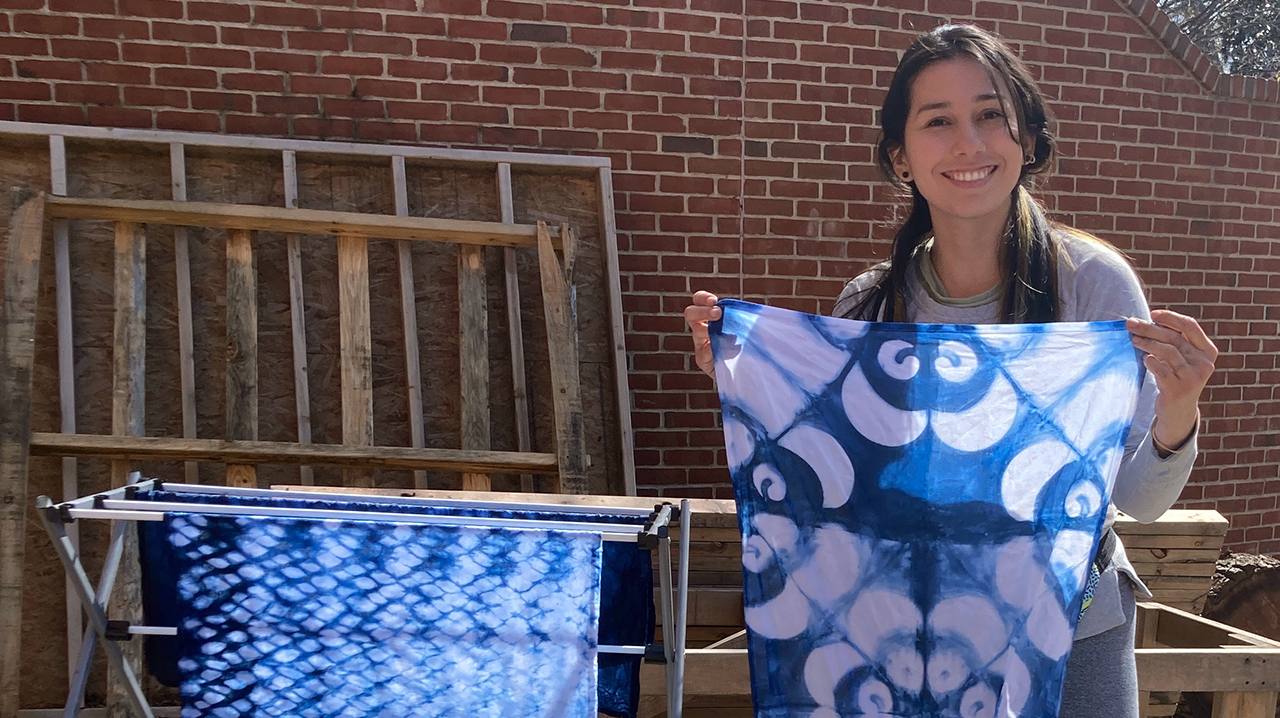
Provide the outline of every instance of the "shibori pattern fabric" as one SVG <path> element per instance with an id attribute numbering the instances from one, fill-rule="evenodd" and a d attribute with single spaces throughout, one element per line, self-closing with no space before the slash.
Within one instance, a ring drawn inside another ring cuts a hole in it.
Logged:
<path id="1" fill-rule="evenodd" d="M 654 642 L 655 613 L 651 553 L 626 542 L 606 542 L 602 549 L 598 643 L 612 645 L 643 645 Z M 306 498 L 284 498 L 153 490 L 136 492 L 135 499 L 151 501 L 397 513 L 434 514 L 501 518 L 609 523 L 628 523 L 636 520 L 607 514 L 559 513 L 541 511 L 431 506 Z M 174 564 L 174 550 L 164 526 L 156 521 L 139 524 L 144 608 L 149 622 L 155 625 L 179 625 L 183 618 L 177 598 L 177 573 Z M 598 668 L 597 691 L 599 712 L 622 718 L 635 718 L 638 709 L 640 657 L 620 654 L 602 654 L 597 657 Z M 164 685 L 179 687 L 183 681 L 178 666 L 179 643 L 175 637 L 151 636 L 146 637 L 147 668 Z"/>
<path id="2" fill-rule="evenodd" d="M 168 513 L 164 521 L 178 578 L 179 638 L 184 718 L 260 716 L 375 716 L 594 717 L 596 713 L 596 664 L 601 538 L 596 534 L 199 514 Z"/>
<path id="3" fill-rule="evenodd" d="M 1141 368 L 1123 322 L 970 326 L 869 323 L 815 316 L 725 299 L 722 319 L 710 326 L 727 448 L 743 536 L 744 599 L 755 714 L 761 718 L 863 716 L 990 718 L 1056 716 L 1076 621 L 1140 386 Z"/>

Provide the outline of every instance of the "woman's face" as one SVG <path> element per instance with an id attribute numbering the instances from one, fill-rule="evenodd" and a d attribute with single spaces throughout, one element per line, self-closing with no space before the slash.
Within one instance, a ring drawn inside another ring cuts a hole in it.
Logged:
<path id="1" fill-rule="evenodd" d="M 904 130 L 903 146 L 894 156 L 894 167 L 898 174 L 909 170 L 911 180 L 928 203 L 935 225 L 949 218 L 960 219 L 990 218 L 996 212 L 1003 219 L 1009 210 L 1011 195 L 1019 180 L 1025 149 L 1019 144 L 1017 122 L 1007 88 L 1002 88 L 1003 106 L 984 67 L 972 58 L 954 58 L 930 64 L 915 77 L 910 88 L 911 105 Z"/>

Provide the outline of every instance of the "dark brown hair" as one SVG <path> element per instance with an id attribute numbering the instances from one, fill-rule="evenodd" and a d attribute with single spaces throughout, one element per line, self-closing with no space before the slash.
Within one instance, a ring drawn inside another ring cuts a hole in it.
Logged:
<path id="1" fill-rule="evenodd" d="M 917 38 L 903 54 L 887 92 L 880 115 L 881 131 L 876 160 L 884 176 L 896 186 L 911 193 L 911 210 L 894 238 L 887 269 L 858 303 L 850 316 L 867 320 L 906 321 L 905 313 L 907 272 L 914 255 L 934 227 L 927 202 L 913 184 L 896 175 L 891 157 L 903 146 L 906 121 L 910 111 L 912 81 L 926 66 L 955 58 L 973 58 L 985 68 L 1003 105 L 1006 91 L 1017 122 L 1019 137 L 1015 137 L 1031 160 L 1022 166 L 1020 178 L 1011 198 L 1002 269 L 1006 281 L 1001 304 L 1001 322 L 1051 322 L 1058 318 L 1057 277 L 1058 244 L 1052 235 L 1050 223 L 1027 190 L 1035 176 L 1049 169 L 1057 144 L 1050 126 L 1052 115 L 1025 65 L 998 36 L 971 25 L 944 25 Z"/>

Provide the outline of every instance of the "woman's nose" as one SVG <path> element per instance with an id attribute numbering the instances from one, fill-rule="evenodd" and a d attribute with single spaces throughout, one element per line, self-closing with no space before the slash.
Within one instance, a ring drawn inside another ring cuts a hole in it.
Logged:
<path id="1" fill-rule="evenodd" d="M 975 154 L 982 150 L 985 145 L 978 127 L 974 122 L 962 122 L 957 125 L 957 130 L 954 137 L 953 150 L 954 154 L 963 156 Z"/>

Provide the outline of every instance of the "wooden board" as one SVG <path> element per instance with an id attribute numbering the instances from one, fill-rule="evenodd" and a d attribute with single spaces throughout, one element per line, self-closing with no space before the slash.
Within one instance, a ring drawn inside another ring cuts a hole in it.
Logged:
<path id="1" fill-rule="evenodd" d="M 141 226 L 130 222 L 117 222 L 115 226 L 114 313 L 112 419 L 112 435 L 140 437 L 145 433 L 145 367 L 146 345 L 146 259 L 147 235 Z M 143 623 L 140 567 L 136 530 L 125 530 L 123 550 L 108 604 L 107 613 L 112 619 Z M 132 715 L 132 701 L 128 694 L 127 680 L 121 671 L 109 666 L 107 680 L 107 718 L 127 718 Z M 125 458 L 111 461 L 111 485 L 118 488 L 134 481 L 134 465 Z M 126 664 L 135 676 L 143 675 L 142 644 L 132 640 L 120 646 Z"/>
<path id="2" fill-rule="evenodd" d="M 486 450 L 490 445 L 490 417 L 488 315 L 484 252 L 482 247 L 458 245 L 459 338 L 460 405 L 461 411 L 461 445 L 463 449 Z M 485 474 L 466 473 L 462 477 L 463 490 L 486 491 L 493 489 L 490 478 Z"/>
<path id="3" fill-rule="evenodd" d="M 5 408 L 0 414 L 0 716 L 16 716 L 18 709 L 21 658 L 23 574 L 28 496 L 28 462 L 37 302 L 44 217 L 43 209 L 44 195 L 25 191 L 15 191 L 12 199 L 13 207 L 6 238 L 6 257 L 3 307 L 0 311 L 0 398 Z"/>
<path id="4" fill-rule="evenodd" d="M 338 238 L 339 295 L 340 307 L 343 444 L 350 446 L 370 446 L 373 442 L 373 405 L 369 295 L 368 240 L 362 237 L 343 235 Z M 372 487 L 372 474 L 366 470 L 353 468 L 344 470 L 344 486 Z"/>
<path id="5" fill-rule="evenodd" d="M 586 472 L 587 458 L 577 344 L 576 297 L 573 287 L 576 242 L 572 231 L 562 226 L 561 235 L 564 248 L 563 265 L 556 256 L 546 223 L 538 222 L 538 251 L 550 361 L 557 453 L 560 460 L 559 492 L 583 494 L 590 490 Z"/>
<path id="6" fill-rule="evenodd" d="M 251 230 L 231 230 L 227 233 L 226 246 L 227 255 L 226 304 L 227 348 L 225 390 L 226 394 L 226 440 L 258 440 L 258 400 L 257 279 Z M 226 485 L 240 487 L 257 487 L 256 471 L 251 464 L 227 464 Z"/>
<path id="7" fill-rule="evenodd" d="M 198 202 L 65 198 L 47 197 L 46 215 L 56 217 L 173 225 L 177 226 L 334 235 L 365 238 L 382 237 L 403 240 L 428 241 L 500 246 L 536 246 L 537 234 L 531 226 L 463 220 L 442 221 L 424 218 L 402 217 L 319 210 L 293 210 L 269 207 Z"/>

